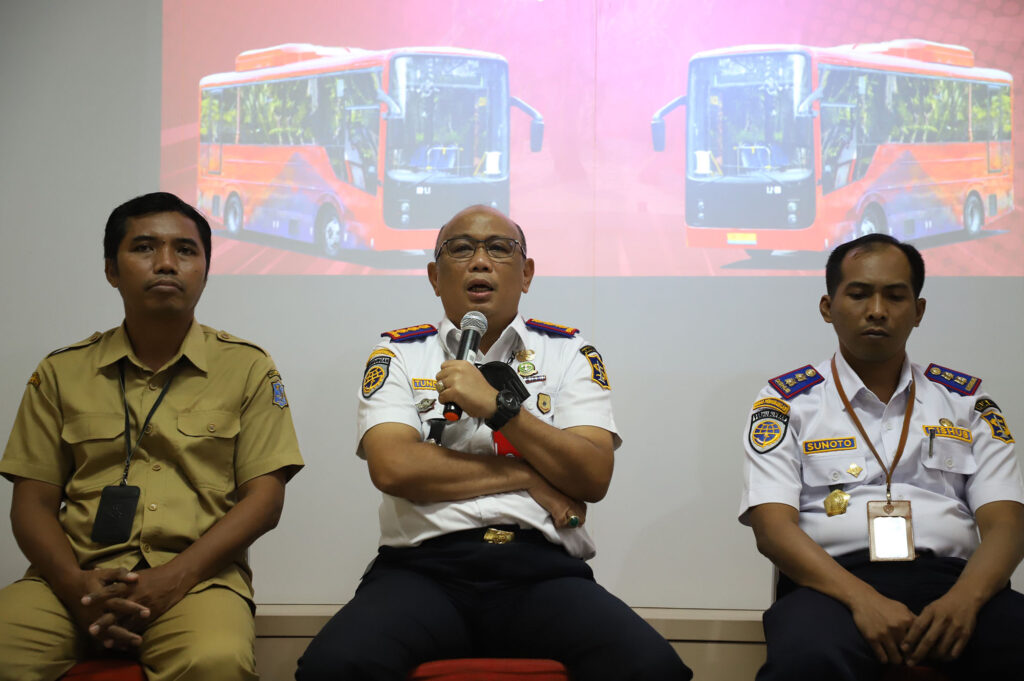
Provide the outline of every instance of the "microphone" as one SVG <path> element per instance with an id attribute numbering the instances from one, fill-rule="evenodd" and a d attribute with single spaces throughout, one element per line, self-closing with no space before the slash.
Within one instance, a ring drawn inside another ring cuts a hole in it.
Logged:
<path id="1" fill-rule="evenodd" d="M 483 335 L 487 330 L 488 323 L 483 313 L 474 310 L 466 313 L 462 318 L 460 327 L 462 333 L 459 347 L 455 359 L 473 361 Z M 462 408 L 454 403 L 449 403 L 444 406 L 443 417 L 450 422 L 458 421 L 462 414 Z"/>

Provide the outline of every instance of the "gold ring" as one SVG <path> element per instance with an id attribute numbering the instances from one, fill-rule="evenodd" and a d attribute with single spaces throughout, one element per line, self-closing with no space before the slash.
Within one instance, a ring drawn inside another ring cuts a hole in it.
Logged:
<path id="1" fill-rule="evenodd" d="M 437 392 L 439 393 L 444 391 L 445 390 L 445 386 L 442 380 L 437 380 L 436 383 Z"/>
<path id="2" fill-rule="evenodd" d="M 576 528 L 580 526 L 580 517 L 575 514 L 570 514 L 568 520 L 568 524 L 570 528 Z"/>

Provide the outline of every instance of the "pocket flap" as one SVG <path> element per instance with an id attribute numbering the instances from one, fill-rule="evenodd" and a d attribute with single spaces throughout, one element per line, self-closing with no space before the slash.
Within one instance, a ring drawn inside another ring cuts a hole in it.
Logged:
<path id="1" fill-rule="evenodd" d="M 240 429 L 239 417 L 236 413 L 225 411 L 204 411 L 183 413 L 178 415 L 178 430 L 185 435 L 196 437 L 212 437 L 231 438 L 236 436 Z"/>
<path id="2" fill-rule="evenodd" d="M 63 426 L 61 435 L 63 440 L 70 444 L 75 444 L 91 440 L 104 440 L 111 439 L 121 436 L 124 431 L 124 415 L 107 413 L 87 413 L 77 415 L 66 420 Z"/>
<path id="3" fill-rule="evenodd" d="M 802 462 L 802 476 L 804 481 L 808 486 L 815 487 L 827 486 L 837 484 L 847 484 L 864 482 L 867 475 L 864 455 L 854 451 L 831 454 L 813 454 L 804 456 Z"/>
<path id="4" fill-rule="evenodd" d="M 920 456 L 923 466 L 929 469 L 966 475 L 971 475 L 977 471 L 978 465 L 973 453 L 971 444 L 950 438 L 936 437 L 932 443 L 930 454 L 928 439 L 923 440 Z"/>

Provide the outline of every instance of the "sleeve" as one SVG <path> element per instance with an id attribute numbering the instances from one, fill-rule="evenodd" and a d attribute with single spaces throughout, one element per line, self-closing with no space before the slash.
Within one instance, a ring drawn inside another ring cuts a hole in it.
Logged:
<path id="1" fill-rule="evenodd" d="M 30 378 L 17 413 L 10 437 L 0 464 L 0 474 L 9 479 L 16 477 L 30 478 L 63 487 L 72 473 L 72 461 L 62 446 L 63 415 L 60 411 L 56 376 L 50 363 L 44 360 Z"/>
<path id="2" fill-rule="evenodd" d="M 304 465 L 300 452 L 290 410 L 281 376 L 270 357 L 262 354 L 251 366 L 245 389 L 245 396 L 240 415 L 239 432 L 236 444 L 235 469 L 236 484 L 241 485 L 254 478 L 286 467 L 289 478 L 299 471 Z"/>
<path id="3" fill-rule="evenodd" d="M 979 395 L 975 402 L 971 414 L 971 427 L 973 443 L 973 452 L 977 466 L 975 473 L 968 478 L 965 488 L 966 500 L 972 512 L 990 502 L 1008 500 L 1024 503 L 1024 491 L 1012 434 L 1004 417 L 993 401 L 985 395 Z"/>
<path id="4" fill-rule="evenodd" d="M 387 341 L 383 341 L 373 348 L 367 361 L 358 395 L 357 420 L 357 456 L 365 458 L 361 443 L 366 432 L 375 426 L 384 423 L 401 423 L 421 431 L 421 420 L 415 405 L 413 390 L 408 369 L 406 365 L 404 349 L 398 349 Z"/>
<path id="5" fill-rule="evenodd" d="M 553 424 L 561 429 L 579 426 L 594 426 L 602 428 L 612 433 L 616 450 L 622 441 L 617 431 L 611 405 L 611 383 L 600 353 L 591 345 L 579 338 L 569 342 L 562 358 L 564 369 L 556 397 L 556 409 Z"/>
<path id="6" fill-rule="evenodd" d="M 750 411 L 744 430 L 743 490 L 739 512 L 739 522 L 749 526 L 748 512 L 752 507 L 765 503 L 783 503 L 799 510 L 802 487 L 802 465 L 797 434 L 800 424 L 792 404 L 781 400 L 769 387 L 765 387 L 759 394 Z"/>

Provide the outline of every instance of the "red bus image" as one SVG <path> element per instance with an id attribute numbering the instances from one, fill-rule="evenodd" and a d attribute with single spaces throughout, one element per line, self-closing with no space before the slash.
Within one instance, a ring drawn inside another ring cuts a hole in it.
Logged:
<path id="1" fill-rule="evenodd" d="M 456 48 L 406 48 L 375 51 L 304 44 L 287 44 L 238 54 L 233 72 L 204 76 L 200 82 L 200 135 L 197 192 L 199 209 L 221 222 L 231 236 L 254 232 L 315 246 L 320 255 L 339 259 L 350 249 L 424 251 L 432 248 L 438 227 L 456 211 L 473 203 L 487 204 L 509 212 L 509 107 L 516 106 L 531 116 L 530 150 L 540 151 L 543 137 L 542 115 L 520 99 L 509 96 L 507 60 L 496 54 Z"/>
<path id="2" fill-rule="evenodd" d="M 656 152 L 665 147 L 665 116 L 676 107 L 686 105 L 685 229 L 688 247 L 742 247 L 753 253 L 777 251 L 822 251 L 866 233 L 881 232 L 906 240 L 961 230 L 966 238 L 977 235 L 986 222 L 1014 211 L 1011 133 L 1012 77 L 1004 71 L 974 67 L 974 55 L 968 48 L 913 39 L 823 48 L 792 45 L 745 46 L 698 53 L 689 62 L 688 93 L 666 104 L 652 118 L 652 135 Z"/>

